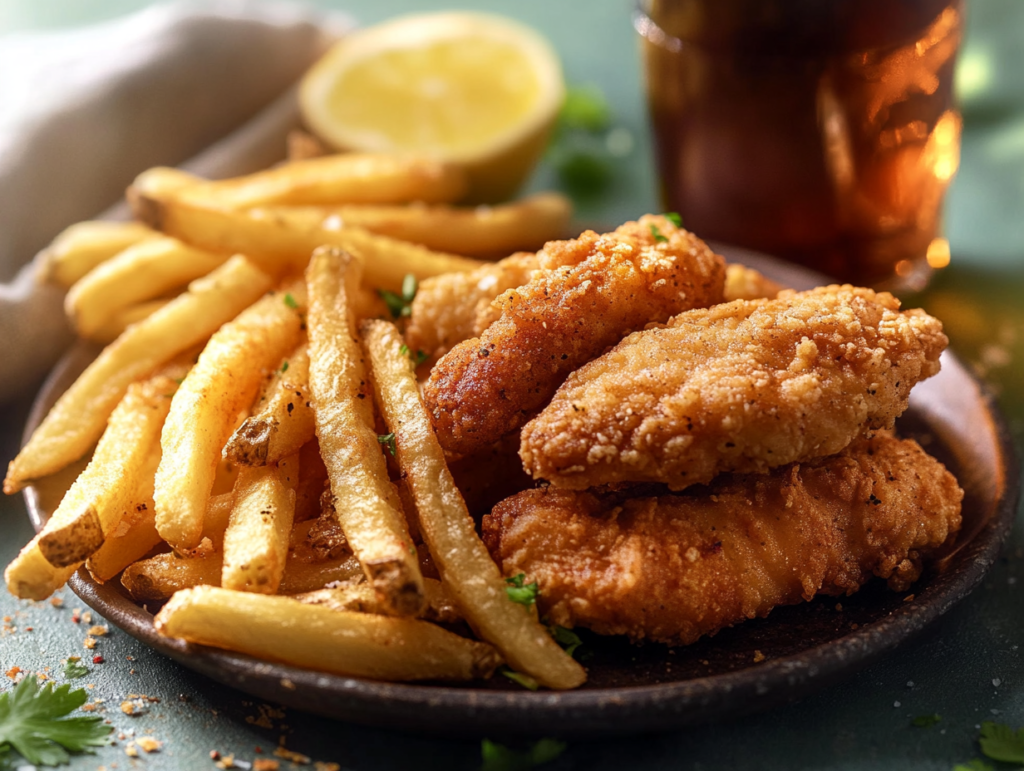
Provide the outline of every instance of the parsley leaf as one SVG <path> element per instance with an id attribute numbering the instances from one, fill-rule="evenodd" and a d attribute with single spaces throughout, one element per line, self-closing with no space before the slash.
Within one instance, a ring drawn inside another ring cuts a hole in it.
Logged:
<path id="1" fill-rule="evenodd" d="M 429 359 L 430 355 L 421 349 L 417 349 L 414 359 L 414 364 L 418 367 Z"/>
<path id="2" fill-rule="evenodd" d="M 978 758 L 974 758 L 966 763 L 959 763 L 954 766 L 952 771 L 995 771 L 994 767 L 990 764 L 983 760 Z"/>
<path id="3" fill-rule="evenodd" d="M 282 365 L 280 371 L 282 374 L 288 371 L 289 367 L 289 363 L 286 359 Z"/>
<path id="4" fill-rule="evenodd" d="M 667 212 L 662 215 L 671 222 L 678 228 L 682 228 L 682 219 L 680 214 L 676 212 Z"/>
<path id="5" fill-rule="evenodd" d="M 565 651 L 569 656 L 573 656 L 576 649 L 583 644 L 581 639 L 575 632 L 568 628 L 558 625 L 549 625 L 547 629 L 554 639 Z"/>
<path id="6" fill-rule="evenodd" d="M 72 656 L 67 659 L 64 670 L 64 677 L 67 679 L 76 679 L 86 676 L 90 671 L 81 661 L 80 657 Z"/>
<path id="7" fill-rule="evenodd" d="M 1000 761 L 1016 763 L 1024 763 L 1024 728 L 1015 731 L 1007 725 L 987 721 L 981 724 L 981 733 L 979 741 L 983 754 L 989 758 Z"/>
<path id="8" fill-rule="evenodd" d="M 915 727 L 925 728 L 933 726 L 941 721 L 941 716 L 936 713 L 934 714 L 917 716 L 911 721 L 911 725 Z"/>
<path id="9" fill-rule="evenodd" d="M 663 235 L 657 226 L 652 223 L 649 227 L 651 233 L 657 243 L 666 243 L 670 240 Z"/>
<path id="10" fill-rule="evenodd" d="M 581 86 L 576 86 L 568 88 L 567 93 L 558 117 L 558 121 L 560 129 L 572 129 L 581 130 L 591 133 L 599 133 L 604 131 L 609 127 L 611 114 L 608 102 L 601 90 L 592 84 Z"/>
<path id="11" fill-rule="evenodd" d="M 524 771 L 552 761 L 559 757 L 567 748 L 566 743 L 550 738 L 537 740 L 526 750 L 515 750 L 487 739 L 482 740 L 481 747 L 482 764 L 481 771 Z"/>
<path id="12" fill-rule="evenodd" d="M 507 587 L 506 592 L 510 600 L 528 607 L 535 603 L 538 593 L 538 584 L 534 582 L 530 584 L 525 584 L 525 574 L 521 573 L 516 576 L 510 578 L 506 578 Z"/>
<path id="13" fill-rule="evenodd" d="M 399 353 L 404 356 L 410 356 L 410 351 L 409 346 L 403 343 L 400 347 Z"/>
<path id="14" fill-rule="evenodd" d="M 284 304 L 289 308 L 294 310 L 298 308 L 299 306 L 297 302 L 291 293 L 286 293 L 284 297 Z"/>
<path id="15" fill-rule="evenodd" d="M 537 691 L 539 687 L 538 681 L 532 677 L 523 673 L 518 672 L 508 667 L 503 665 L 498 670 L 502 675 L 525 688 L 532 691 Z"/>
<path id="16" fill-rule="evenodd" d="M 377 436 L 377 441 L 381 444 L 385 446 L 392 457 L 395 457 L 397 449 L 395 433 L 392 432 L 387 434 Z"/>
<path id="17" fill-rule="evenodd" d="M 10 691 L 0 694 L 0 752 L 12 747 L 30 763 L 40 765 L 57 765 L 69 762 L 69 752 L 88 751 L 89 747 L 105 745 L 112 726 L 105 725 L 99 716 L 64 717 L 85 703 L 88 695 L 84 689 L 70 690 L 70 683 L 55 688 L 51 681 L 41 687 L 37 677 L 27 676 Z"/>
<path id="18" fill-rule="evenodd" d="M 405 274 L 402 284 L 401 294 L 385 289 L 378 289 L 377 292 L 387 307 L 393 319 L 411 316 L 411 306 L 418 290 L 418 282 L 414 274 Z"/>

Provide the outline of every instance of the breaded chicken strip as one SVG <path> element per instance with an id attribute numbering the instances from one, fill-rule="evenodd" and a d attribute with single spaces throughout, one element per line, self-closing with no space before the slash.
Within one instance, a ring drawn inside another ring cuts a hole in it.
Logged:
<path id="1" fill-rule="evenodd" d="M 424 397 L 442 446 L 451 453 L 468 454 L 488 446 L 524 423 L 531 413 L 544 405 L 569 373 L 621 340 L 623 336 L 652 322 L 663 322 L 683 310 L 715 304 L 722 298 L 725 262 L 701 241 L 662 217 L 648 215 L 602 236 L 589 230 L 574 240 L 549 242 L 539 254 L 540 268 L 526 285 L 508 291 L 496 300 L 502 315 L 479 336 L 460 343 L 438 362 L 424 388 Z"/>
<path id="2" fill-rule="evenodd" d="M 546 488 L 525 491 L 500 503 L 484 520 L 484 540 L 506 577 L 521 573 L 539 584 L 538 610 L 556 625 L 586 627 L 603 634 L 627 634 L 633 639 L 688 644 L 749 618 L 764 617 L 777 605 L 795 604 L 819 594 L 835 596 L 852 593 L 874 575 L 888 580 L 890 587 L 901 592 L 919 577 L 923 563 L 959 529 L 962 492 L 951 474 L 914 442 L 880 435 L 872 440 L 859 440 L 840 455 L 777 469 L 768 475 L 725 475 L 708 487 L 681 494 L 628 499 L 629 490 L 603 495 Z"/>
<path id="3" fill-rule="evenodd" d="M 450 273 L 423 280 L 412 303 L 410 322 L 405 333 L 405 339 L 411 351 L 420 350 L 434 358 L 438 358 L 460 342 L 479 335 L 492 322 L 490 307 L 493 300 L 506 291 L 526 284 L 540 263 L 535 253 L 516 253 L 509 257 L 464 273 Z"/>
<path id="4" fill-rule="evenodd" d="M 618 482 L 660 482 L 676 489 L 707 482 L 721 472 L 762 473 L 781 465 L 836 453 L 866 431 L 892 427 L 896 417 L 906 409 L 912 385 L 939 372 L 939 355 L 948 343 L 939 321 L 920 310 L 899 311 L 899 301 L 887 293 L 846 286 L 831 286 L 800 293 L 784 290 L 776 300 L 738 301 L 678 315 L 668 326 L 635 333 L 606 354 L 573 373 L 542 412 L 522 429 L 521 457 L 528 472 L 559 487 L 578 489 Z"/>
<path id="5" fill-rule="evenodd" d="M 755 269 L 736 263 L 727 265 L 725 285 L 723 295 L 723 302 L 730 302 L 737 300 L 774 299 L 784 287 L 776 282 L 768 278 Z"/>

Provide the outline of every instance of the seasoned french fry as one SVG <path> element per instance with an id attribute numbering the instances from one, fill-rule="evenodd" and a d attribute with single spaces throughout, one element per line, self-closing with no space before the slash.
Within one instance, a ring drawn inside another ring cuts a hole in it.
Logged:
<path id="1" fill-rule="evenodd" d="M 305 302 L 305 286 L 300 280 L 286 284 L 282 291 L 270 293 L 224 325 L 214 334 L 175 395 L 161 438 L 163 455 L 156 477 L 155 495 L 157 530 L 174 549 L 194 549 L 201 541 L 204 515 L 213 486 L 222 449 L 234 427 L 237 415 L 253 402 L 266 369 L 276 366 L 286 352 L 294 348 L 298 341 L 302 322 L 300 311 Z"/>
<path id="2" fill-rule="evenodd" d="M 381 607 L 372 588 L 365 582 L 345 584 L 341 586 L 295 595 L 295 599 L 305 603 L 325 606 L 333 610 L 370 613 L 381 615 L 388 615 L 385 608 Z M 428 602 L 421 618 L 438 623 L 454 623 L 463 619 L 449 594 L 440 581 L 434 579 L 424 578 L 424 587 Z"/>
<path id="3" fill-rule="evenodd" d="M 224 449 L 224 458 L 244 466 L 260 466 L 273 463 L 296 452 L 315 437 L 314 420 L 308 385 L 309 375 L 309 360 L 307 346 L 302 344 L 290 354 L 280 366 L 263 399 L 254 409 L 254 413 L 237 428 Z"/>
<path id="4" fill-rule="evenodd" d="M 67 288 L 71 286 L 99 265 L 125 249 L 146 239 L 159 237 L 157 232 L 139 222 L 85 221 L 70 226 L 60 233 L 44 251 L 42 257 L 43 263 L 40 278 Z"/>
<path id="5" fill-rule="evenodd" d="M 147 460 L 156 445 L 176 384 L 170 378 L 159 376 L 149 381 L 132 385 L 115 409 L 88 465 L 71 487 L 40 533 L 36 535 L 8 567 L 4 574 L 10 591 L 20 597 L 43 599 L 61 586 L 68 577 L 64 568 L 75 569 L 102 546 L 105 533 L 114 532 L 132 507 L 132 496 L 148 469 Z M 47 572 L 33 554 L 37 553 L 54 568 Z"/>
<path id="6" fill-rule="evenodd" d="M 475 525 L 445 463 L 444 454 L 434 434 L 408 357 L 400 351 L 404 339 L 392 323 L 366 320 L 361 328 L 383 417 L 394 437 L 399 465 L 416 502 L 421 530 L 446 586 L 468 622 L 481 638 L 495 644 L 512 667 L 531 676 L 545 686 L 562 689 L 576 687 L 587 678 L 580 665 L 565 653 L 525 607 L 508 599 L 506 582 L 476 532 Z"/>
<path id="7" fill-rule="evenodd" d="M 317 438 L 328 474 L 338 520 L 371 585 L 378 594 L 382 605 L 396 616 L 415 616 L 421 611 L 425 602 L 422 577 L 397 495 L 389 479 L 382 448 L 374 426 L 372 395 L 356 338 L 349 296 L 359 282 L 359 264 L 341 250 L 317 249 L 307 271 L 309 302 L 308 326 L 310 367 L 310 389 L 313 395 Z"/>
<path id="8" fill-rule="evenodd" d="M 159 441 L 154 441 L 140 475 L 140 479 L 132 493 L 126 514 L 112 531 L 105 532 L 103 544 L 86 560 L 86 567 L 95 580 L 102 583 L 111 579 L 132 563 L 142 558 L 162 541 L 156 530 L 153 499 L 154 477 L 160 457 Z"/>
<path id="9" fill-rule="evenodd" d="M 180 557 L 172 553 L 161 554 L 132 564 L 122 573 L 122 584 L 133 598 L 139 601 L 164 600 L 180 590 L 199 585 L 219 586 L 223 566 L 222 553 L 211 552 L 203 556 Z M 317 590 L 330 583 L 361 578 L 363 574 L 359 562 L 351 554 L 339 558 L 322 562 L 307 562 L 289 557 L 279 590 L 280 594 L 297 594 Z"/>
<path id="10" fill-rule="evenodd" d="M 500 662 L 500 658 L 490 645 L 466 639 L 425 621 L 339 611 L 303 603 L 291 598 L 236 592 L 215 587 L 200 587 L 177 593 L 155 618 L 156 629 L 162 635 L 179 637 L 198 643 L 242 652 L 267 660 L 279 661 L 294 666 L 354 676 L 394 681 L 427 680 L 466 680 L 489 676 Z"/>
<path id="11" fill-rule="evenodd" d="M 470 270 L 482 264 L 475 260 L 430 250 L 417 245 L 374 234 L 360 228 L 333 230 L 289 220 L 287 208 L 236 211 L 223 209 L 144 189 L 137 182 L 129 190 L 129 200 L 137 217 L 158 230 L 201 249 L 230 254 L 241 253 L 255 261 L 265 270 L 276 275 L 305 268 L 314 249 L 323 245 L 334 246 L 350 251 L 364 263 L 367 285 L 399 291 L 404 275 L 411 273 L 421 278 L 452 272 Z"/>
<path id="12" fill-rule="evenodd" d="M 208 274 L 226 261 L 226 255 L 197 249 L 190 247 L 175 239 L 164 236 L 144 240 L 129 247 L 99 266 L 73 285 L 65 298 L 65 311 L 80 335 L 92 339 L 103 326 L 125 309 L 161 296 L 191 281 Z"/>
<path id="13" fill-rule="evenodd" d="M 233 258 L 208 276 L 191 283 L 189 290 L 152 315 L 132 327 L 101 353 L 57 402 L 10 465 L 3 486 L 7 494 L 20 490 L 28 481 L 54 473 L 86 453 L 102 434 L 109 416 L 132 382 L 150 373 L 179 353 L 202 341 L 265 292 L 270 286 L 269 278 L 243 257 Z"/>
<path id="14" fill-rule="evenodd" d="M 180 188 L 175 194 L 192 201 L 210 204 L 219 208 L 247 208 L 272 204 L 327 204 L 358 203 L 395 204 L 416 201 L 435 203 L 456 201 L 466 192 L 467 183 L 462 168 L 426 158 L 380 154 L 350 153 L 328 155 L 288 163 L 241 177 L 215 181 L 203 181 Z"/>
<path id="15" fill-rule="evenodd" d="M 548 241 L 565 237 L 572 214 L 572 205 L 568 198 L 558 193 L 541 193 L 510 203 L 491 207 L 457 208 L 443 205 L 377 206 L 351 205 L 347 206 L 298 208 L 288 213 L 297 219 L 308 216 L 312 225 L 330 229 L 357 227 L 385 236 L 422 245 L 433 250 L 478 257 L 504 257 L 518 250 L 538 250 Z"/>
<path id="16" fill-rule="evenodd" d="M 121 309 L 86 338 L 101 345 L 108 345 L 117 339 L 130 325 L 140 322 L 167 305 L 173 298 L 168 298 L 149 301 Z"/>
<path id="17" fill-rule="evenodd" d="M 241 469 L 236 482 L 233 508 L 223 542 L 223 563 L 220 585 L 228 589 L 272 594 L 276 593 L 283 577 L 295 507 L 295 490 L 289 487 L 276 465 Z M 296 456 L 289 459 L 294 465 L 298 461 Z"/>

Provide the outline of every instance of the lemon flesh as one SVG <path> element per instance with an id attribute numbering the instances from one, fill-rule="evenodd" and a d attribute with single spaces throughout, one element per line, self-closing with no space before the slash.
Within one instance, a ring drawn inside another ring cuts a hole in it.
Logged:
<path id="1" fill-rule="evenodd" d="M 421 154 L 464 166 L 470 179 L 472 201 L 496 201 L 508 196 L 519 186 L 540 155 L 564 95 L 560 63 L 548 44 L 535 32 L 503 17 L 471 13 L 443 13 L 404 17 L 354 33 L 339 42 L 305 77 L 299 94 L 303 116 L 309 128 L 334 149 Z"/>
<path id="2" fill-rule="evenodd" d="M 374 59 L 355 64 L 335 82 L 329 94 L 327 108 L 332 119 L 342 124 L 368 148 L 383 150 L 399 149 L 454 157 L 478 155 L 492 146 L 494 142 L 531 115 L 541 90 L 539 80 L 521 51 L 509 44 L 477 39 L 438 42 L 422 48 L 386 51 Z"/>

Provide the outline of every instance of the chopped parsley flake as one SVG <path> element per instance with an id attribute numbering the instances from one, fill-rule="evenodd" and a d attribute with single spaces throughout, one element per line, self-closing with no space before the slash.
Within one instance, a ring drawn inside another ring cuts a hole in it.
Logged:
<path id="1" fill-rule="evenodd" d="M 582 641 L 578 635 L 570 629 L 559 625 L 549 625 L 548 630 L 554 639 L 565 651 L 569 656 L 573 656 L 577 648 L 582 645 Z"/>
<path id="2" fill-rule="evenodd" d="M 526 771 L 542 764 L 549 763 L 563 754 L 567 747 L 566 743 L 550 738 L 545 738 L 537 741 L 524 750 L 513 749 L 487 739 L 482 740 L 481 747 L 482 766 L 480 771 Z"/>
<path id="3" fill-rule="evenodd" d="M 391 456 L 394 457 L 397 451 L 395 433 L 393 432 L 386 434 L 377 436 L 377 441 L 386 447 Z"/>
<path id="4" fill-rule="evenodd" d="M 408 345 L 402 343 L 399 350 L 400 354 L 404 356 L 410 356 L 410 350 Z"/>
<path id="5" fill-rule="evenodd" d="M 69 752 L 89 751 L 90 747 L 106 745 L 108 735 L 114 729 L 97 716 L 65 717 L 85 703 L 88 697 L 85 689 L 71 690 L 70 683 L 55 687 L 51 681 L 41 686 L 36 676 L 27 676 L 12 689 L 0 695 L 0 758 L 12 747 L 31 764 L 52 766 L 69 763 Z"/>
<path id="6" fill-rule="evenodd" d="M 536 691 L 540 688 L 538 681 L 530 676 L 513 670 L 506 666 L 503 666 L 498 669 L 502 675 L 525 688 L 532 691 Z"/>
<path id="7" fill-rule="evenodd" d="M 284 304 L 289 308 L 293 310 L 299 308 L 298 304 L 295 299 L 291 293 L 286 293 L 284 297 Z"/>
<path id="8" fill-rule="evenodd" d="M 666 243 L 670 240 L 662 234 L 657 226 L 653 224 L 650 224 L 649 227 L 651 233 L 657 243 Z"/>
<path id="9" fill-rule="evenodd" d="M 682 227 L 682 219 L 679 213 L 675 212 L 666 212 L 663 216 L 671 222 L 678 228 Z"/>
<path id="10" fill-rule="evenodd" d="M 912 726 L 917 727 L 925 728 L 933 726 L 941 721 L 941 716 L 937 714 L 932 714 L 930 715 L 923 715 L 916 717 L 912 720 Z"/>
<path id="11" fill-rule="evenodd" d="M 534 582 L 530 584 L 525 584 L 525 574 L 521 573 L 516 576 L 505 579 L 508 586 L 507 585 L 506 592 L 510 600 L 514 602 L 528 607 L 534 604 L 538 595 L 538 584 Z"/>
<path id="12" fill-rule="evenodd" d="M 418 282 L 415 275 L 410 273 L 405 275 L 402 284 L 401 295 L 386 289 L 378 289 L 377 292 L 387 307 L 393 319 L 411 316 L 411 306 L 418 290 Z"/>
<path id="13" fill-rule="evenodd" d="M 286 359 L 282 365 L 280 371 L 282 374 L 288 371 L 289 367 L 289 363 Z"/>
<path id="14" fill-rule="evenodd" d="M 64 670 L 64 677 L 67 679 L 76 679 L 86 676 L 90 671 L 86 666 L 81 663 L 80 657 L 76 656 L 72 656 L 67 659 Z"/>

